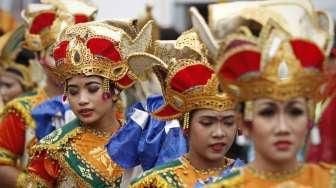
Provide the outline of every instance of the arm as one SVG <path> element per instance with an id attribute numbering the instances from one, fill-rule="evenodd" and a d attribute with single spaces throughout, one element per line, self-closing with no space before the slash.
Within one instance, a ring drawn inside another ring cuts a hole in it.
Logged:
<path id="1" fill-rule="evenodd" d="M 48 155 L 46 151 L 43 151 L 39 153 L 35 155 L 34 155 L 27 168 L 28 172 L 29 175 L 33 184 L 41 184 L 48 187 L 54 187 L 60 174 L 60 166 L 58 162 L 50 157 Z"/>
<path id="2" fill-rule="evenodd" d="M 0 181 L 0 187 L 16 187 L 16 182 L 18 175 L 23 172 L 16 167 L 16 159 L 22 155 L 24 149 L 25 139 L 25 126 L 22 121 L 18 114 L 13 111 L 8 113 L 3 116 L 0 125 L 0 177 L 2 177 Z"/>

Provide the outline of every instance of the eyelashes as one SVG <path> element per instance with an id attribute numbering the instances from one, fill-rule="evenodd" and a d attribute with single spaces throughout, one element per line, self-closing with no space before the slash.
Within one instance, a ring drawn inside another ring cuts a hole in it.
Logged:
<path id="1" fill-rule="evenodd" d="M 76 88 L 68 88 L 68 93 L 71 95 L 76 95 L 78 93 L 78 89 Z"/>
<path id="2" fill-rule="evenodd" d="M 290 107 L 290 108 L 285 110 L 285 113 L 291 117 L 297 117 L 301 116 L 305 114 L 305 110 L 302 109 L 298 107 Z M 278 110 L 273 108 L 266 108 L 261 110 L 257 113 L 260 117 L 261 116 L 268 118 L 275 116 L 278 112 Z"/>
<path id="3" fill-rule="evenodd" d="M 265 109 L 264 109 L 258 112 L 258 115 L 265 117 L 271 117 L 275 115 L 275 110 L 271 108 L 267 108 Z"/>
<path id="4" fill-rule="evenodd" d="M 202 126 L 207 127 L 209 127 L 214 124 L 218 123 L 219 120 L 200 120 L 199 122 Z M 226 126 L 232 126 L 236 123 L 235 122 L 234 118 L 229 118 L 222 121 L 222 123 Z"/>
<path id="5" fill-rule="evenodd" d="M 294 117 L 297 117 L 302 115 L 305 114 L 304 110 L 303 110 L 299 108 L 293 108 L 289 110 L 289 114 Z"/>
<path id="6" fill-rule="evenodd" d="M 100 86 L 98 85 L 91 85 L 87 88 L 90 94 L 91 93 L 92 94 L 97 92 L 100 88 Z"/>
<path id="7" fill-rule="evenodd" d="M 87 90 L 90 94 L 94 94 L 95 93 L 101 88 L 100 85 L 94 85 L 92 84 L 88 86 L 84 89 Z M 73 96 L 78 94 L 80 90 L 79 88 L 75 87 L 69 87 L 68 90 L 67 90 L 70 95 L 74 95 Z"/>

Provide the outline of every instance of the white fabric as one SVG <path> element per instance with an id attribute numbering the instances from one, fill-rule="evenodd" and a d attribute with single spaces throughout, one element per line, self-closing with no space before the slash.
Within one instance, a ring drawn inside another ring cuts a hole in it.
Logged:
<path id="1" fill-rule="evenodd" d="M 130 118 L 134 121 L 135 121 L 143 130 L 148 120 L 149 114 L 147 112 L 137 109 L 135 109 L 135 111 L 131 116 Z"/>
<path id="2" fill-rule="evenodd" d="M 130 184 L 133 179 L 138 177 L 143 171 L 142 167 L 139 165 L 135 167 L 124 171 L 122 178 L 122 180 L 120 186 L 121 188 L 125 188 L 129 187 Z"/>
<path id="3" fill-rule="evenodd" d="M 164 126 L 166 134 L 168 133 L 170 129 L 175 128 L 181 127 L 180 126 L 180 125 L 178 121 L 179 120 L 170 120 L 172 121 L 167 121 L 165 127 Z"/>

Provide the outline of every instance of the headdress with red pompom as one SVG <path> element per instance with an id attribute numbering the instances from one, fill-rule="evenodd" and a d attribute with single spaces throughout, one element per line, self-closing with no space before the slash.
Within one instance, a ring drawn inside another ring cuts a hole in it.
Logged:
<path id="1" fill-rule="evenodd" d="M 209 53 L 215 61 L 221 64 L 219 71 L 219 76 L 226 86 L 236 89 L 240 92 L 241 99 L 245 101 L 245 111 L 244 116 L 245 120 L 251 120 L 253 107 L 251 100 L 262 97 L 272 98 L 278 100 L 286 100 L 294 97 L 301 96 L 308 97 L 308 108 L 312 121 L 314 118 L 315 101 L 318 97 L 318 93 L 319 87 L 322 81 L 321 74 L 322 65 L 325 57 L 330 53 L 333 40 L 333 32 L 334 24 L 330 15 L 326 12 L 315 10 L 310 0 L 270 0 L 268 1 L 240 2 L 232 2 L 215 4 L 209 5 L 209 26 L 195 9 L 191 9 L 192 21 L 195 29 L 199 32 L 202 39 L 209 49 Z"/>
<path id="2" fill-rule="evenodd" d="M 206 54 L 206 49 L 204 45 L 200 40 L 197 34 L 192 30 L 184 33 L 175 41 L 168 42 L 166 41 L 156 41 L 154 56 L 143 54 L 137 55 L 143 57 L 143 63 L 137 62 L 139 63 L 133 62 L 131 56 L 129 62 L 132 72 L 139 76 L 149 67 L 153 68 L 160 81 L 166 104 L 152 114 L 159 119 L 165 120 L 169 120 L 182 117 L 184 118 L 183 128 L 188 128 L 189 112 L 196 109 L 210 109 L 220 111 L 235 109 L 237 100 L 235 95 L 232 93 L 219 87 L 219 83 L 212 65 L 208 61 Z"/>
<path id="3" fill-rule="evenodd" d="M 21 13 L 26 22 L 28 26 L 28 30 L 26 31 L 25 40 L 24 46 L 29 49 L 35 51 L 41 51 L 46 49 L 55 43 L 60 33 L 66 26 L 75 24 L 94 20 L 95 16 L 97 12 L 97 8 L 91 5 L 79 0 L 68 1 L 62 0 L 44 0 L 43 3 L 37 4 L 29 4 L 27 8 Z"/>
<path id="4" fill-rule="evenodd" d="M 275 25 L 270 23 L 267 27 L 263 28 L 260 38 L 254 43 L 247 39 L 244 42 L 242 38 L 235 40 L 233 37 L 222 54 L 221 63 L 218 74 L 222 81 L 226 83 L 230 83 L 238 86 L 240 91 L 240 98 L 245 101 L 250 100 L 254 100 L 258 98 L 270 98 L 283 101 L 296 97 L 306 97 L 310 99 L 317 99 L 318 95 L 318 88 L 323 81 L 322 74 L 323 65 L 325 58 L 323 51 L 313 42 L 307 39 L 298 38 L 292 37 L 287 33 Z M 230 48 L 230 44 L 237 43 L 239 39 L 240 45 Z"/>
<path id="5" fill-rule="evenodd" d="M 315 11 L 311 3 L 306 0 L 272 0 L 268 1 L 258 1 L 253 3 L 245 2 L 234 2 L 210 5 L 210 26 L 207 25 L 196 9 L 191 9 L 192 20 L 194 28 L 197 30 L 205 44 L 207 44 L 209 51 L 215 61 L 221 64 L 220 75 L 221 80 L 225 80 L 226 84 L 236 80 L 240 80 L 240 92 L 240 96 L 243 100 L 254 99 L 258 97 L 269 97 L 281 100 L 286 100 L 295 96 L 309 96 L 315 98 L 317 87 L 321 82 L 321 78 L 315 75 L 320 75 L 323 65 L 325 55 L 329 53 L 331 49 L 333 23 L 327 13 L 320 11 Z M 311 82 L 316 79 L 320 81 L 317 82 Z"/>
<path id="6" fill-rule="evenodd" d="M 148 22 L 133 40 L 123 29 L 101 22 L 89 22 L 74 25 L 67 28 L 61 34 L 60 39 L 57 43 L 53 53 L 56 62 L 55 69 L 55 73 L 58 77 L 60 82 L 63 83 L 68 79 L 74 76 L 82 74 L 85 75 L 98 75 L 114 82 L 116 86 L 120 89 L 126 88 L 130 86 L 135 82 L 135 78 L 129 70 L 127 63 L 127 59 L 131 54 L 145 52 L 151 44 L 151 38 L 152 22 Z"/>

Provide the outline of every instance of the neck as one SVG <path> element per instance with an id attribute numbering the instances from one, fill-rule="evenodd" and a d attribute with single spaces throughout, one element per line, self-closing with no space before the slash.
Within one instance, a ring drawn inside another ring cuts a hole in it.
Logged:
<path id="1" fill-rule="evenodd" d="M 107 133 L 113 133 L 121 126 L 119 121 L 116 118 L 116 111 L 114 106 L 110 111 L 106 112 L 104 116 L 100 119 L 93 123 L 89 125 L 87 125 L 88 128 L 97 129 L 95 130 L 101 131 Z"/>
<path id="2" fill-rule="evenodd" d="M 226 165 L 227 161 L 225 157 L 224 156 L 219 160 L 213 160 L 207 159 L 201 156 L 196 153 L 190 148 L 190 149 L 186 156 L 192 166 L 197 169 L 217 169 L 221 167 L 225 167 L 223 166 Z"/>
<path id="3" fill-rule="evenodd" d="M 252 162 L 251 162 L 250 166 L 256 170 L 266 172 L 280 172 L 289 171 L 297 169 L 300 164 L 297 160 L 295 156 L 291 159 L 290 160 L 278 161 L 270 160 L 265 158 L 261 155 L 256 152 L 256 157 L 254 161 Z"/>
<path id="4" fill-rule="evenodd" d="M 63 91 L 62 92 L 62 87 L 59 86 L 55 83 L 49 78 L 47 76 L 46 82 L 46 86 L 45 84 L 44 89 L 48 97 L 51 98 L 55 96 L 61 95 Z"/>

